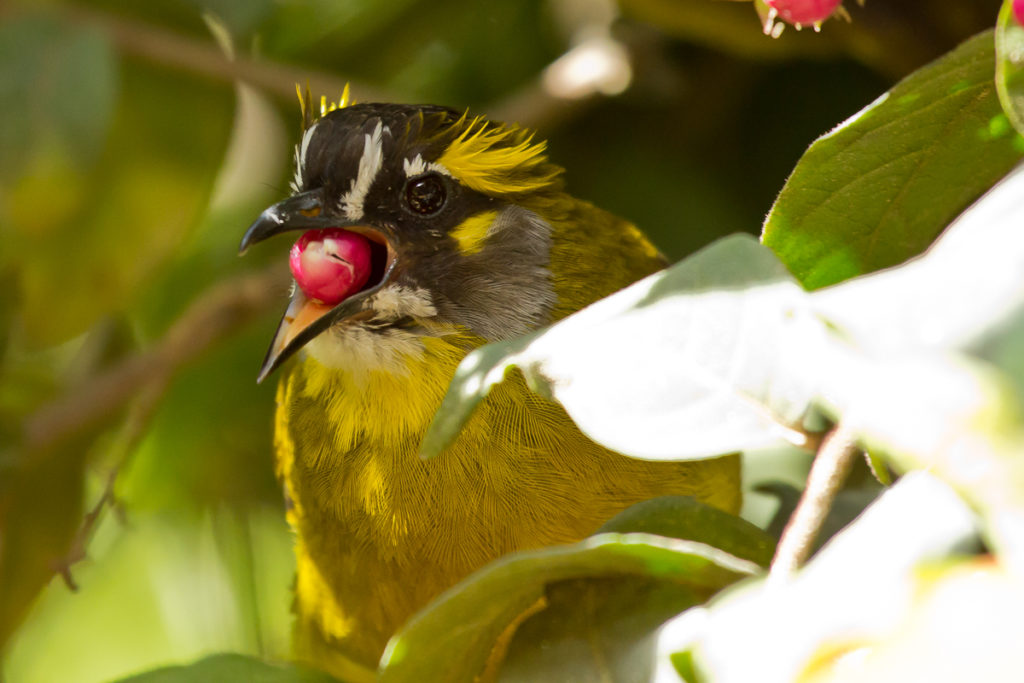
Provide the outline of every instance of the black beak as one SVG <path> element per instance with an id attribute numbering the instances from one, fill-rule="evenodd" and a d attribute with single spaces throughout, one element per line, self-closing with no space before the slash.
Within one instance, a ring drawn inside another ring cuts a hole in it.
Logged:
<path id="1" fill-rule="evenodd" d="M 332 307 L 308 299 L 300 289 L 296 287 L 259 372 L 257 382 L 261 382 L 287 359 L 318 335 L 339 321 L 372 315 L 363 308 L 363 302 L 379 290 L 390 278 L 395 269 L 396 257 L 391 240 L 379 230 L 361 223 L 356 223 L 334 216 L 325 215 L 319 189 L 296 195 L 264 210 L 260 216 L 247 230 L 238 250 L 242 255 L 251 245 L 283 232 L 330 228 L 342 228 L 364 235 L 375 245 L 374 272 L 367 286 Z"/>
<path id="2" fill-rule="evenodd" d="M 338 219 L 324 215 L 320 190 L 314 190 L 295 195 L 264 210 L 256 221 L 248 228 L 241 241 L 238 252 L 243 255 L 251 245 L 286 231 L 317 229 L 332 227 L 347 227 L 340 224 Z"/>

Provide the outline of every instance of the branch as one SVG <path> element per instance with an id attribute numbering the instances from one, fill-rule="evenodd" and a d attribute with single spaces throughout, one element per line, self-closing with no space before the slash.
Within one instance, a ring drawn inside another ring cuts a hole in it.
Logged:
<path id="1" fill-rule="evenodd" d="M 783 532 L 772 563 L 770 573 L 772 580 L 790 577 L 809 556 L 816 538 L 841 487 L 849 473 L 858 450 L 855 435 L 841 420 L 822 442 L 809 474 L 807 485 L 795 510 Z"/>
<path id="2" fill-rule="evenodd" d="M 122 53 L 147 60 L 165 66 L 186 70 L 229 83 L 241 81 L 294 102 L 296 84 L 309 82 L 313 92 L 339 95 L 348 80 L 330 73 L 307 68 L 242 57 L 231 59 L 222 52 L 212 40 L 203 40 L 172 32 L 148 23 L 126 18 L 102 10 L 62 4 L 61 9 L 72 20 L 101 30 Z M 353 91 L 358 93 L 360 100 L 396 101 L 395 95 L 363 83 L 350 82 Z"/>
<path id="3" fill-rule="evenodd" d="M 59 444 L 106 419 L 142 392 L 158 387 L 154 402 L 162 396 L 164 386 L 179 369 L 256 318 L 278 307 L 280 303 L 278 295 L 286 288 L 286 271 L 279 264 L 262 272 L 241 276 L 216 284 L 202 294 L 168 330 L 163 339 L 150 349 L 129 357 L 110 369 L 74 387 L 71 391 L 39 409 L 26 421 L 23 436 L 30 457 L 41 457 Z"/>
<path id="4" fill-rule="evenodd" d="M 71 573 L 71 567 L 87 557 L 87 548 L 104 509 L 107 505 L 114 506 L 116 502 L 114 488 L 118 475 L 134 451 L 135 447 L 146 433 L 146 429 L 166 388 L 166 381 L 154 382 L 146 386 L 132 407 L 125 421 L 119 437 L 113 447 L 116 451 L 113 464 L 107 474 L 102 493 L 97 501 L 85 516 L 79 529 L 72 540 L 67 553 L 56 568 L 56 573 L 61 576 L 70 591 L 77 591 L 78 587 Z"/>
<path id="5" fill-rule="evenodd" d="M 203 40 L 176 33 L 145 22 L 126 18 L 102 10 L 62 4 L 62 9 L 71 20 L 97 29 L 104 33 L 121 53 L 159 64 L 192 72 L 228 83 L 242 81 L 285 100 L 294 101 L 296 83 L 309 83 L 312 92 L 338 95 L 348 83 L 360 101 L 401 102 L 411 99 L 401 94 L 306 67 L 244 57 L 228 58 L 212 40 Z M 593 104 L 595 97 L 569 100 L 554 97 L 543 88 L 538 77 L 502 100 L 484 108 L 493 119 L 519 123 L 530 128 L 548 128 L 573 117 Z"/>

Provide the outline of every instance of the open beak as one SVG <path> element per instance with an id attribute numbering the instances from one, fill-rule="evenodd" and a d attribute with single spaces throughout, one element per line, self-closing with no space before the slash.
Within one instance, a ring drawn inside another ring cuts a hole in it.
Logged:
<path id="1" fill-rule="evenodd" d="M 239 250 L 242 255 L 251 245 L 283 232 L 330 228 L 342 228 L 365 236 L 371 242 L 373 269 L 367 284 L 360 290 L 332 307 L 307 298 L 300 288 L 296 287 L 259 372 L 257 382 L 261 382 L 288 358 L 315 337 L 338 321 L 370 316 L 373 312 L 363 309 L 363 303 L 389 280 L 395 268 L 396 255 L 391 242 L 384 233 L 373 227 L 324 215 L 320 192 L 315 190 L 296 195 L 266 209 L 248 229 L 242 239 Z"/>

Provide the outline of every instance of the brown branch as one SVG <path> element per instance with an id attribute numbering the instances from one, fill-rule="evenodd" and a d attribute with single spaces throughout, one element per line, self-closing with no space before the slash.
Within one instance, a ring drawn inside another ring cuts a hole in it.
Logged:
<path id="1" fill-rule="evenodd" d="M 305 67 L 243 57 L 229 58 L 216 45 L 213 40 L 203 40 L 172 32 L 148 23 L 122 17 L 101 10 L 63 4 L 62 9 L 71 20 L 96 28 L 103 32 L 120 52 L 165 66 L 181 69 L 229 83 L 241 81 L 289 101 L 295 97 L 295 85 L 309 83 L 311 92 L 338 96 L 347 82 L 360 101 L 402 102 L 411 99 L 398 93 Z M 593 97 L 576 100 L 567 100 L 554 97 L 545 91 L 537 78 L 500 101 L 484 108 L 493 119 L 519 123 L 530 128 L 549 128 L 586 110 L 597 98 Z"/>
<path id="2" fill-rule="evenodd" d="M 40 408 L 26 421 L 23 436 L 30 457 L 41 457 L 57 445 L 106 419 L 142 392 L 156 390 L 159 397 L 166 382 L 183 366 L 257 317 L 278 307 L 286 284 L 286 271 L 281 265 L 277 265 L 262 272 L 241 276 L 216 284 L 195 300 L 154 347 L 124 360 L 112 368 L 76 386 L 67 394 Z"/>
<path id="3" fill-rule="evenodd" d="M 825 437 L 812 465 L 805 490 L 782 534 L 770 569 L 772 579 L 783 579 L 792 575 L 809 556 L 816 538 L 829 511 L 851 468 L 857 451 L 856 435 L 842 421 Z"/>
<path id="4" fill-rule="evenodd" d="M 220 50 L 212 39 L 203 40 L 172 32 L 148 23 L 115 15 L 106 11 L 74 5 L 62 5 L 61 9 L 71 20 L 96 28 L 103 32 L 122 53 L 162 65 L 185 70 L 230 83 L 241 81 L 286 99 L 295 98 L 295 84 L 309 82 L 313 92 L 326 94 L 330 97 L 338 97 L 349 80 L 330 73 L 302 67 L 243 57 L 231 59 Z M 351 86 L 361 100 L 397 101 L 394 94 L 363 83 L 351 82 Z"/>

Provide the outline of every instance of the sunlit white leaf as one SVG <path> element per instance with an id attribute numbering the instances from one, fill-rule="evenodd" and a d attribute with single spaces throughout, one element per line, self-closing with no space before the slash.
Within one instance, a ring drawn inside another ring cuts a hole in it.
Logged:
<path id="1" fill-rule="evenodd" d="M 586 435 L 611 448 L 640 458 L 671 459 L 710 457 L 737 450 L 774 445 L 787 438 L 798 441 L 802 436 L 794 431 L 814 395 L 816 376 L 813 365 L 824 329 L 806 310 L 806 295 L 770 251 L 748 236 L 738 235 L 723 239 L 688 259 L 599 302 L 528 339 L 496 345 L 469 356 L 458 374 L 424 450 L 431 452 L 459 423 L 456 400 L 471 407 L 510 364 L 521 368 L 530 384 L 557 398 Z"/>
<path id="2" fill-rule="evenodd" d="M 916 568 L 926 560 L 942 558 L 975 542 L 974 514 L 946 484 L 926 473 L 914 473 L 905 477 L 865 511 L 861 517 L 837 536 L 796 577 L 780 582 L 771 578 L 741 585 L 713 601 L 709 607 L 690 610 L 663 628 L 658 644 L 659 658 L 665 661 L 674 653 L 691 649 L 699 670 L 718 683 L 747 682 L 771 683 L 797 680 L 817 652 L 824 648 L 857 642 L 893 628 L 911 605 Z M 671 666 L 660 667 L 658 681 L 679 681 Z"/>

